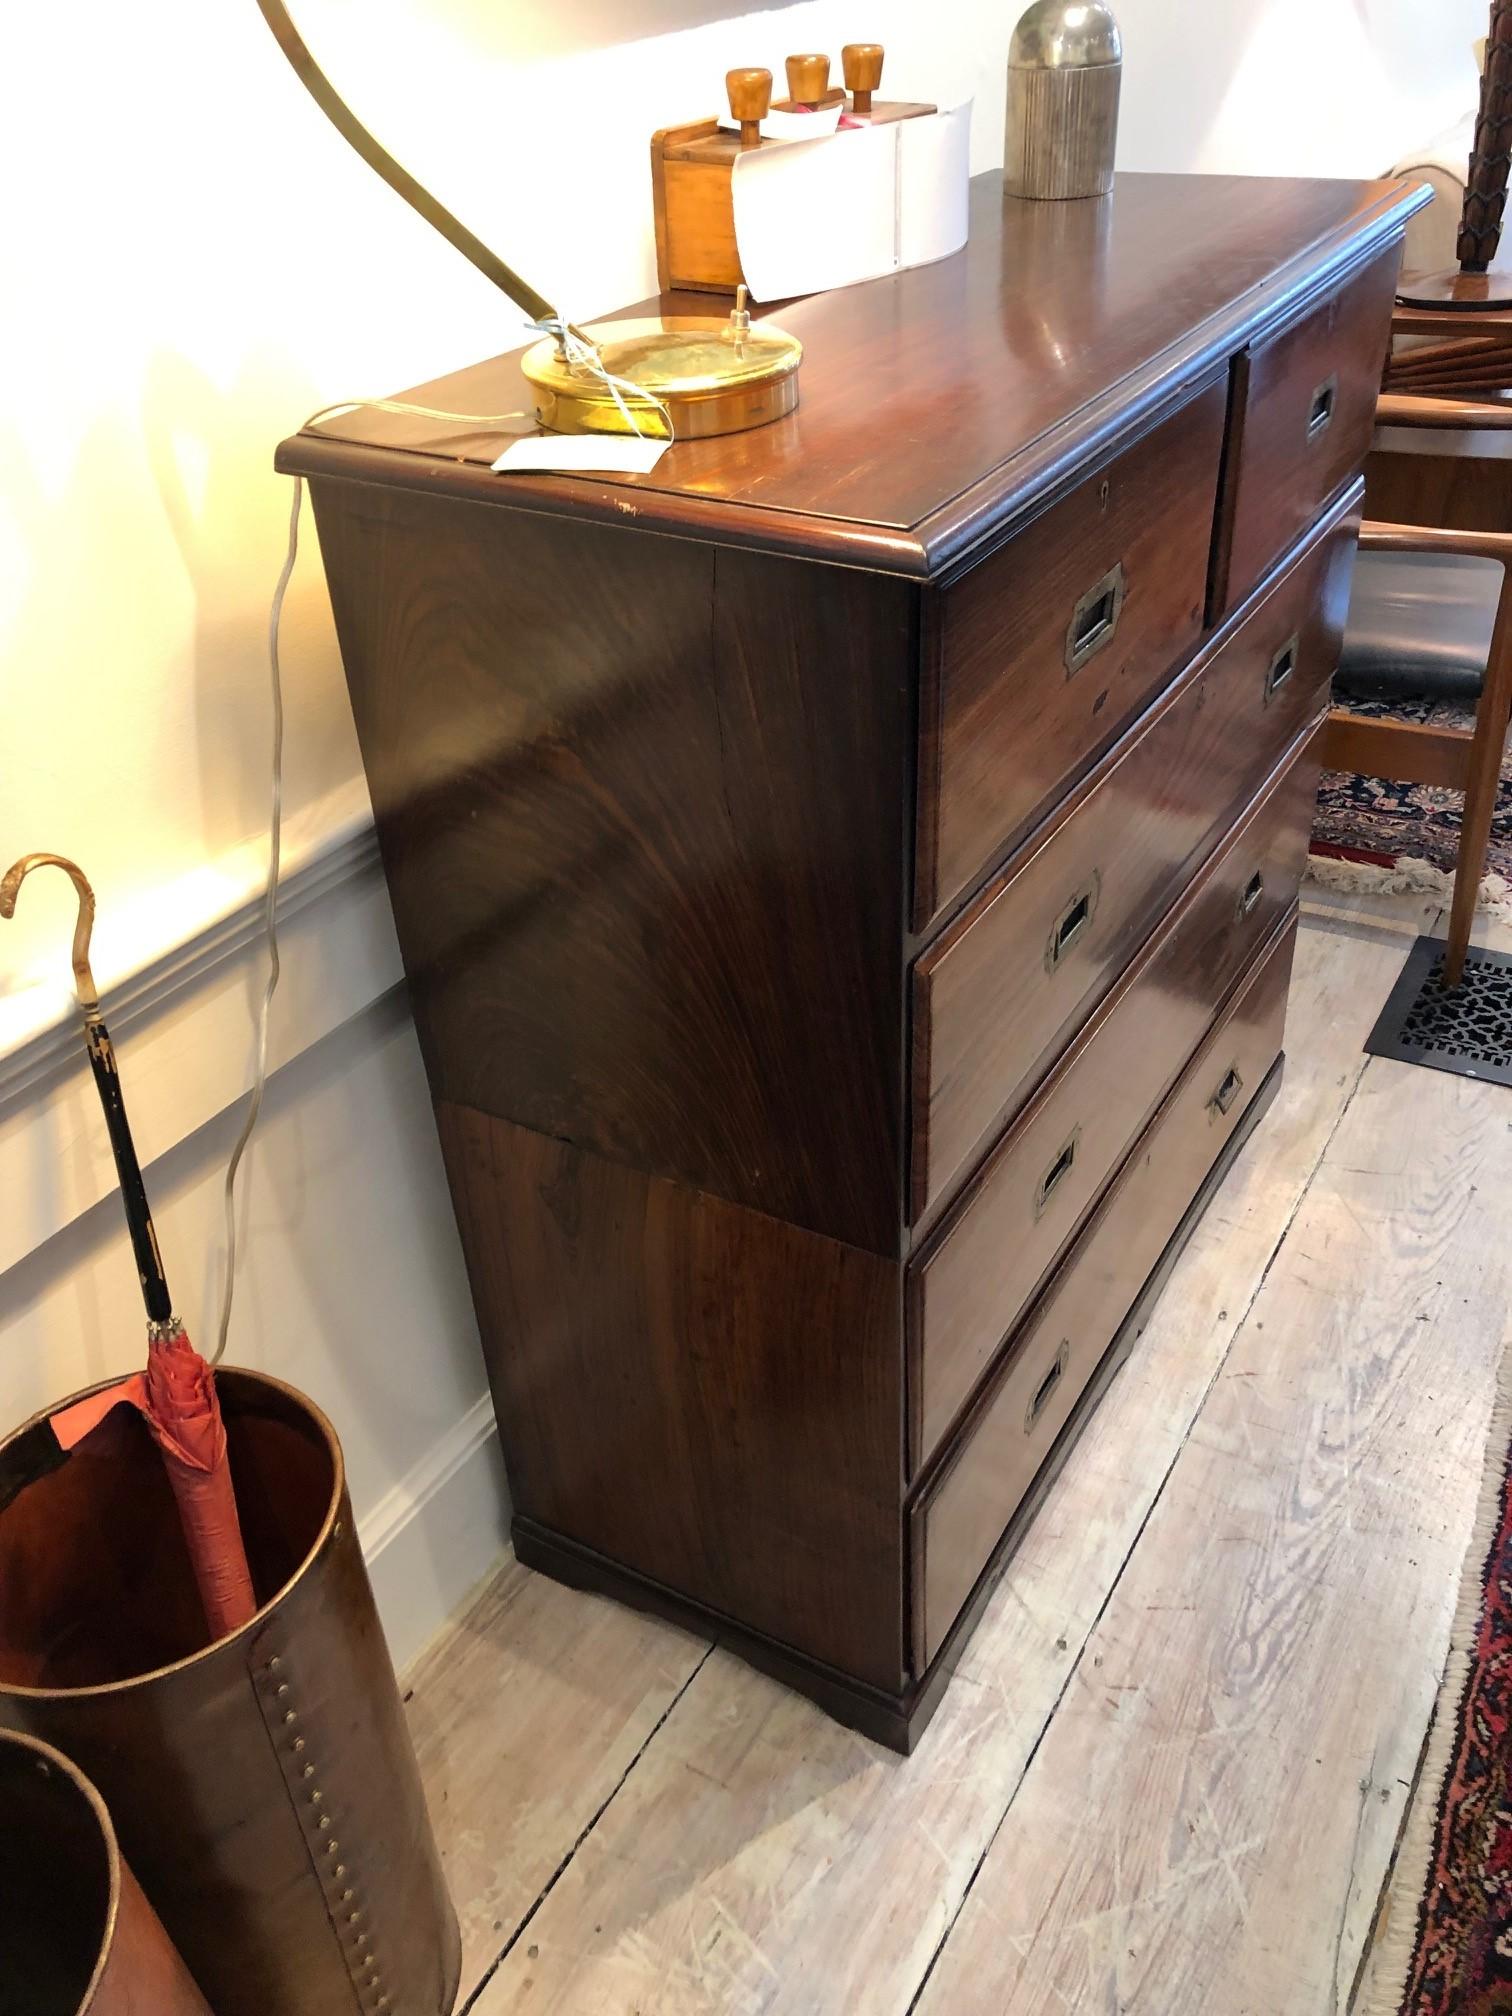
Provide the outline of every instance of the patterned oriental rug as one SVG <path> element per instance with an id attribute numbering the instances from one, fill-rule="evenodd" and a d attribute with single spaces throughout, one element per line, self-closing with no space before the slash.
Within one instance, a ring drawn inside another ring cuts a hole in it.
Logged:
<path id="1" fill-rule="evenodd" d="M 1331 772 L 1322 778 L 1312 843 L 1314 855 L 1393 869 L 1404 857 L 1427 863 L 1451 877 L 1457 861 L 1463 794 L 1440 787 L 1404 784 Z M 1473 709 L 1447 702 L 1388 702 L 1349 700 L 1352 713 L 1442 726 L 1473 727 Z M 1502 778 L 1485 871 L 1512 882 L 1512 756 L 1504 757 Z"/>
<path id="2" fill-rule="evenodd" d="M 1448 1662 L 1423 1763 L 1377 1934 L 1371 1996 L 1359 2016 L 1507 2016 L 1512 2010 L 1512 1446 L 1512 1401 L 1505 1364 L 1492 1426 L 1476 1526 L 1461 1585 Z"/>

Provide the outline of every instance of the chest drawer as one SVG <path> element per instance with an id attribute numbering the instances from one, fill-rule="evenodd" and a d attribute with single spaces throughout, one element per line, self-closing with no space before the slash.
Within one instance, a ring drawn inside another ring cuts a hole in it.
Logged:
<path id="1" fill-rule="evenodd" d="M 1035 1289 L 1201 1040 L 1215 1007 L 1295 902 L 1304 868 L 1319 772 L 1315 735 L 1266 787 L 1176 910 L 1111 992 L 987 1162 L 936 1240 L 909 1271 L 910 1392 L 919 1397 L 910 1439 L 914 1470 L 926 1465 Z"/>
<path id="2" fill-rule="evenodd" d="M 1267 951 L 1227 1014 L 1198 1051 L 1027 1320 L 1010 1354 L 962 1433 L 959 1446 L 909 1514 L 914 1577 L 913 1648 L 919 1673 L 934 1659 L 1001 1537 L 1214 1161 L 1280 1051 L 1295 932 L 1293 917 Z"/>
<path id="3" fill-rule="evenodd" d="M 1357 529 L 1357 485 L 1234 631 L 1201 658 L 971 906 L 915 963 L 911 1199 L 916 1223 L 934 1209 L 1031 1090 L 1042 1065 L 1083 1023 L 1211 847 L 1325 703 L 1342 629 Z"/>
<path id="4" fill-rule="evenodd" d="M 1147 703 L 1195 645 L 1202 631 L 1227 396 L 1222 382 L 1210 386 L 1115 459 L 1093 470 L 1079 486 L 926 607 L 914 921 L 919 930 L 1011 843 Z"/>
<path id="5" fill-rule="evenodd" d="M 1296 539 L 1322 506 L 1363 464 L 1371 439 L 1401 252 L 1393 245 L 1292 326 L 1258 343 L 1236 363 L 1231 440 L 1225 470 L 1219 566 L 1215 574 L 1215 615 L 1242 600 L 1274 560 Z"/>

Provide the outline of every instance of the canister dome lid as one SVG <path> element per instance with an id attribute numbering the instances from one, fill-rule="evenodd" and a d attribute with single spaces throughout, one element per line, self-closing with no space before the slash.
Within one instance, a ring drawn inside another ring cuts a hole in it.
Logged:
<path id="1" fill-rule="evenodd" d="M 1098 0 L 1035 0 L 1018 21 L 1010 46 L 1009 61 L 1011 68 L 1076 68 L 1106 66 L 1121 63 L 1122 49 L 1119 29 L 1110 9 Z"/>

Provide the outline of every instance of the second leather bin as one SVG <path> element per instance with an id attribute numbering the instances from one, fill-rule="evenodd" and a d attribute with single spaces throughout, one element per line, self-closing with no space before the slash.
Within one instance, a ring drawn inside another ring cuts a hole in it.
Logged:
<path id="1" fill-rule="evenodd" d="M 48 1746 L 12 1733 L 0 1734 L 0 2016 L 211 2016 L 209 2011 L 120 1854 L 109 1815 L 97 1792 L 70 1761 Z"/>

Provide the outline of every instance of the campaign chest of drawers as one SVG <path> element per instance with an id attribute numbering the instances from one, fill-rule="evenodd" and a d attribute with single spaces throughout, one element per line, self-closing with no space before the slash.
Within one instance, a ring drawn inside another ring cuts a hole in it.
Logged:
<path id="1" fill-rule="evenodd" d="M 896 1748 L 918 1735 L 1021 1528 L 1125 1351 L 1183 1238 L 1275 1086 L 1323 710 L 1345 613 L 1358 503 L 1410 190 L 1394 185 L 1125 176 L 1105 202 L 1028 204 L 975 184 L 970 245 L 954 260 L 782 309 L 806 350 L 798 412 L 760 431 L 674 447 L 647 479 L 493 476 L 488 430 L 359 411 L 285 443 L 279 466 L 308 475 L 379 835 L 488 1361 L 525 1561 L 688 1621 Z M 414 399 L 459 414 L 495 414 L 527 403 L 509 357 L 424 387 Z"/>

